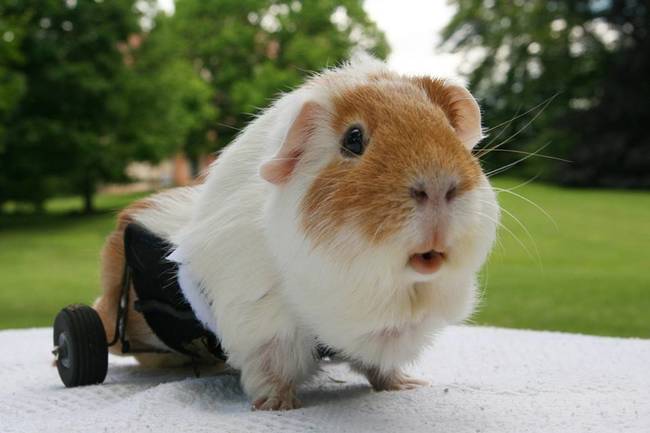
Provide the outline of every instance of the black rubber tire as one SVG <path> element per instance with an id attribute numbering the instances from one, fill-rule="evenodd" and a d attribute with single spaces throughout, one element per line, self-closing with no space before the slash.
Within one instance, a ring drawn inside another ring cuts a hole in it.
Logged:
<path id="1" fill-rule="evenodd" d="M 96 311 L 88 306 L 78 304 L 68 306 L 60 311 L 55 319 L 53 329 L 53 339 L 54 345 L 58 350 L 56 364 L 60 378 L 66 387 L 74 387 L 102 383 L 106 377 L 108 366 L 108 348 L 106 334 L 100 318 Z"/>

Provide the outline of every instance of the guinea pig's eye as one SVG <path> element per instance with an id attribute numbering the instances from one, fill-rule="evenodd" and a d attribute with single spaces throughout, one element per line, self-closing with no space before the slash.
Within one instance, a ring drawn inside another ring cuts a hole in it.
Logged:
<path id="1" fill-rule="evenodd" d="M 361 155 L 364 151 L 364 136 L 362 128 L 359 126 L 351 126 L 345 133 L 343 137 L 342 144 L 342 152 L 344 156 L 357 156 Z"/>

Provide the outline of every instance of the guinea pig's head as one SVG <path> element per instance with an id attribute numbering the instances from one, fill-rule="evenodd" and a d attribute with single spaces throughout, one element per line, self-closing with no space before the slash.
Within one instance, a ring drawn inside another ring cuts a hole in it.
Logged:
<path id="1" fill-rule="evenodd" d="M 249 134 L 253 138 L 264 137 L 268 152 L 260 167 L 260 177 L 271 184 L 265 199 L 265 225 L 268 244 L 277 262 L 284 284 L 279 285 L 297 316 L 320 340 L 351 359 L 387 371 L 415 359 L 435 328 L 467 318 L 475 304 L 475 278 L 494 241 L 499 212 L 495 195 L 472 150 L 482 137 L 480 107 L 464 87 L 429 77 L 407 77 L 390 72 L 382 62 L 372 61 L 351 64 L 320 74 L 295 91 L 280 99 L 258 122 L 263 127 Z"/>
<path id="2" fill-rule="evenodd" d="M 280 147 L 260 168 L 261 177 L 274 185 L 278 194 L 288 196 L 286 200 L 281 199 L 274 205 L 293 209 L 283 221 L 308 240 L 311 251 L 320 251 L 347 270 L 356 263 L 371 272 L 373 258 L 381 261 L 382 272 L 390 272 L 392 278 L 412 283 L 434 280 L 438 275 L 451 272 L 475 272 L 483 262 L 494 240 L 498 215 L 498 206 L 493 192 L 472 150 L 482 137 L 480 109 L 476 101 L 464 87 L 428 77 L 406 77 L 388 71 L 382 63 L 376 62 L 371 68 L 350 65 L 327 72 L 314 78 L 298 91 L 294 99 L 300 101 Z"/>

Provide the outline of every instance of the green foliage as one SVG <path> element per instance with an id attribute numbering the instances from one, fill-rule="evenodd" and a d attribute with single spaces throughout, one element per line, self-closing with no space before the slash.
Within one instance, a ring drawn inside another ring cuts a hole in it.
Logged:
<path id="1" fill-rule="evenodd" d="M 205 123 L 215 119 L 217 113 L 213 104 L 214 92 L 210 85 L 202 79 L 192 65 L 185 59 L 175 56 L 172 49 L 156 37 L 149 34 L 145 36 L 140 46 L 132 54 L 133 62 L 125 75 L 125 87 L 124 96 L 117 101 L 122 105 L 122 109 L 129 112 L 129 116 L 125 119 L 120 140 L 130 144 L 132 153 L 124 156 L 124 161 L 135 160 L 157 161 L 175 151 L 182 150 L 189 138 L 198 131 L 202 131 Z"/>
<path id="2" fill-rule="evenodd" d="M 84 194 L 88 199 L 87 207 L 90 211 L 90 199 L 97 183 L 102 180 L 121 176 L 129 144 L 117 140 L 121 123 L 128 113 L 119 109 L 126 67 L 118 47 L 132 33 L 138 31 L 137 16 L 132 12 L 133 0 L 116 0 L 108 2 L 85 1 L 81 2 L 7 0 L 4 4 L 4 16 L 9 20 L 21 23 L 19 46 L 20 62 L 15 62 L 13 69 L 24 78 L 24 92 L 8 117 L 4 148 L 0 158 L 3 186 L 0 201 L 11 199 L 29 200 L 38 204 L 54 193 L 67 190 Z"/>
<path id="3" fill-rule="evenodd" d="M 196 154 L 206 150 L 215 150 L 227 144 L 259 108 L 266 106 L 279 91 L 289 90 L 298 83 L 309 73 L 340 62 L 348 57 L 353 48 L 358 47 L 372 51 L 381 58 L 387 55 L 388 47 L 383 35 L 369 19 L 363 9 L 361 0 L 288 1 L 250 0 L 177 0 L 174 16 L 159 16 L 150 38 L 163 38 L 167 40 L 182 40 L 183 44 L 176 44 L 176 57 L 186 59 L 199 71 L 215 92 L 214 103 L 219 115 L 218 120 L 205 124 L 204 134 L 195 134 L 187 144 L 188 153 Z"/>
<path id="4" fill-rule="evenodd" d="M 23 59 L 19 46 L 23 37 L 23 30 L 26 19 L 26 15 L 12 16 L 6 14 L 7 5 L 3 4 L 0 4 L 0 152 L 2 152 L 4 147 L 4 139 L 6 131 L 5 123 L 6 123 L 17 102 L 21 97 L 24 91 L 24 78 L 22 74 L 15 70 L 14 66 L 20 64 Z M 0 190 L 2 189 L 1 176 L 0 178 Z"/>
<path id="5" fill-rule="evenodd" d="M 527 125 L 538 111 L 517 118 L 503 128 L 491 132 L 496 144 L 523 128 L 504 148 L 533 152 L 547 145 L 543 152 L 573 160 L 571 164 L 559 164 L 550 160 L 531 158 L 526 161 L 524 173 L 531 174 L 544 170 L 546 177 L 559 182 L 581 185 L 650 186 L 650 132 L 645 126 L 650 120 L 647 102 L 650 97 L 650 55 L 650 9 L 647 2 L 639 0 L 617 0 L 605 1 L 583 0 L 570 1 L 550 0 L 457 0 L 458 11 L 444 31 L 445 46 L 452 50 L 468 53 L 468 58 L 479 58 L 476 68 L 468 72 L 471 88 L 479 97 L 483 106 L 487 125 L 492 126 L 507 122 L 538 104 L 552 100 L 535 121 Z M 522 155 L 493 152 L 489 160 L 491 167 L 503 165 Z"/>
<path id="6" fill-rule="evenodd" d="M 364 13 L 361 0 L 307 2 L 266 0 L 178 0 L 174 15 L 157 14 L 156 0 L 4 0 L 0 5 L 0 205 L 8 200 L 33 202 L 38 208 L 53 194 L 78 193 L 85 197 L 86 210 L 91 210 L 94 191 L 99 183 L 124 179 L 124 167 L 132 160 L 156 161 L 181 149 L 193 158 L 226 145 L 258 107 L 265 106 L 273 95 L 298 83 L 308 72 L 345 59 L 353 47 L 367 48 L 383 58 L 387 52 L 386 40 Z"/>

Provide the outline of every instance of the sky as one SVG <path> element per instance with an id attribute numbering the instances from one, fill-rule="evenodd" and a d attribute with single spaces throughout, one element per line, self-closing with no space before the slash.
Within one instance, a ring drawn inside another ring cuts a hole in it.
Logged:
<path id="1" fill-rule="evenodd" d="M 400 73 L 415 74 L 424 74 L 449 78 L 458 78 L 457 68 L 460 61 L 459 55 L 443 53 L 436 49 L 440 40 L 439 35 L 441 30 L 451 18 L 454 12 L 454 7 L 447 4 L 447 0 L 365 0 L 364 7 L 370 16 L 385 33 L 389 42 L 392 51 L 388 61 L 391 67 Z"/>
<path id="2" fill-rule="evenodd" d="M 391 47 L 391 54 L 388 60 L 390 67 L 399 72 L 409 74 L 423 74 L 449 78 L 458 78 L 457 70 L 460 60 L 458 55 L 443 53 L 436 49 L 439 40 L 439 33 L 452 16 L 454 12 L 454 7 L 447 4 L 447 0 L 365 0 L 364 7 L 370 16 L 385 33 Z M 173 0 L 157 0 L 164 10 L 173 10 Z"/>

